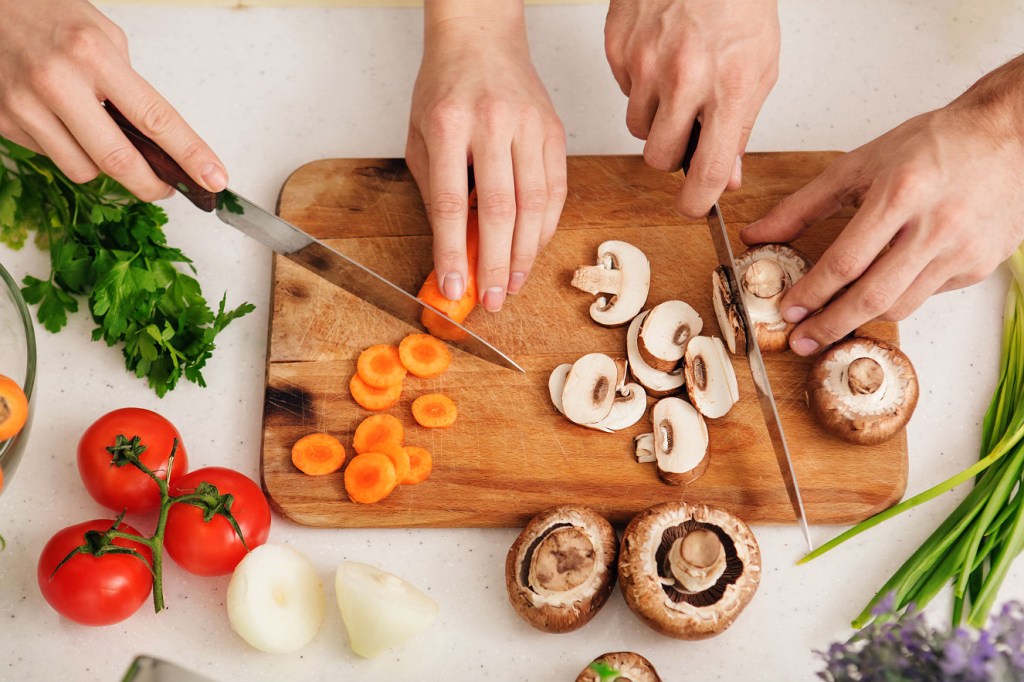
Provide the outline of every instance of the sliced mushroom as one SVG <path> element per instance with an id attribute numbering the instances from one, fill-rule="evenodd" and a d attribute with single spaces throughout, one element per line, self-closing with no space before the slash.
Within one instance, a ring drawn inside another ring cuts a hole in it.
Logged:
<path id="1" fill-rule="evenodd" d="M 808 374 L 807 399 L 812 413 L 819 423 L 832 432 L 850 442 L 867 445 L 877 444 L 889 439 L 905 426 L 916 407 L 919 389 L 915 371 L 908 357 L 894 345 L 871 337 L 852 337 L 831 346 L 817 357 Z"/>
<path id="2" fill-rule="evenodd" d="M 598 248 L 597 266 L 580 266 L 575 272 L 571 282 L 572 286 L 591 294 L 600 295 L 591 306 L 590 315 L 595 322 L 604 326 L 618 326 L 627 323 L 641 311 L 646 301 L 650 285 L 650 264 L 645 254 L 637 248 L 623 241 L 611 240 L 602 243 Z"/>
<path id="3" fill-rule="evenodd" d="M 603 654 L 590 663 L 576 678 L 576 682 L 662 682 L 651 662 L 641 655 L 634 652 L 612 652 Z"/>
<path id="4" fill-rule="evenodd" d="M 681 639 L 702 639 L 721 633 L 732 624 L 756 592 L 761 576 L 761 561 L 759 547 L 751 530 L 744 522 L 723 509 L 704 505 L 693 505 L 683 502 L 668 502 L 646 509 L 630 522 L 623 537 L 619 563 L 620 588 L 630 609 L 651 628 L 665 635 Z"/>
<path id="5" fill-rule="evenodd" d="M 696 336 L 688 342 L 685 357 L 685 369 L 687 389 L 691 402 L 702 415 L 709 418 L 718 418 L 724 416 L 739 399 L 738 384 L 734 368 L 722 341 L 718 337 Z"/>
<path id="6" fill-rule="evenodd" d="M 659 476 L 667 483 L 674 485 L 685 485 L 692 482 L 701 476 L 707 468 L 709 459 L 707 453 L 709 438 L 706 424 L 702 416 L 693 406 L 679 398 L 669 397 L 658 400 L 653 409 L 652 416 L 655 454 Z"/>
<path id="7" fill-rule="evenodd" d="M 616 393 L 610 410 L 607 416 L 594 424 L 585 424 L 591 428 L 611 432 L 627 428 L 635 424 L 641 420 L 646 412 L 647 406 L 647 396 L 642 386 L 637 383 L 630 382 L 622 386 Z"/>
<path id="8" fill-rule="evenodd" d="M 660 303 L 649 310 L 641 324 L 638 336 L 638 346 L 641 356 L 650 367 L 663 372 L 671 372 L 677 368 L 684 354 L 688 340 L 702 331 L 703 321 L 699 314 L 688 304 L 679 300 L 671 300 Z"/>
<path id="9" fill-rule="evenodd" d="M 785 292 L 811 268 L 810 260 L 799 251 L 785 244 L 763 244 L 750 249 L 736 259 L 736 269 L 740 280 L 737 285 L 741 291 L 754 327 L 753 334 L 762 352 L 779 352 L 787 347 L 789 334 L 795 324 L 783 320 L 780 302 Z"/>
<path id="10" fill-rule="evenodd" d="M 731 285 L 724 266 L 720 266 L 712 273 L 712 301 L 721 333 L 725 343 L 731 354 L 746 355 L 746 335 L 736 297 Z"/>
<path id="11" fill-rule="evenodd" d="M 679 390 L 683 385 L 685 380 L 682 368 L 678 368 L 672 372 L 663 372 L 650 367 L 643 358 L 640 352 L 638 338 L 640 328 L 649 311 L 645 311 L 634 318 L 627 331 L 627 356 L 630 371 L 636 381 L 643 386 L 648 394 L 657 397 L 666 396 Z"/>
<path id="12" fill-rule="evenodd" d="M 605 354 L 591 353 L 580 358 L 573 364 L 566 377 L 561 397 L 563 412 L 567 418 L 578 424 L 590 424 L 598 422 L 605 418 L 610 412 L 616 393 L 618 369 L 614 360 Z"/>
<path id="13" fill-rule="evenodd" d="M 654 442 L 654 432 L 636 435 L 634 438 L 635 456 L 638 463 L 649 463 L 657 461 Z"/>
<path id="14" fill-rule="evenodd" d="M 549 377 L 548 385 L 550 398 L 554 406 L 558 412 L 564 415 L 564 411 L 562 401 L 562 394 L 568 374 L 572 368 L 572 364 L 565 363 L 558 366 L 553 370 Z"/>
<path id="15" fill-rule="evenodd" d="M 586 624 L 606 602 L 616 579 L 617 542 L 615 532 L 607 520 L 588 508 L 576 505 L 567 505 L 547 509 L 531 519 L 509 550 L 505 563 L 506 585 L 510 602 L 518 614 L 534 627 L 547 632 L 569 632 Z"/>

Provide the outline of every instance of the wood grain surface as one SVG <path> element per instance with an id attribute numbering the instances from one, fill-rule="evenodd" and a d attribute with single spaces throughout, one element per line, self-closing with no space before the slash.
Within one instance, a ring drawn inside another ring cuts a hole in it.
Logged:
<path id="1" fill-rule="evenodd" d="M 556 413 L 548 398 L 547 379 L 552 367 L 595 351 L 623 358 L 625 329 L 602 329 L 589 319 L 590 296 L 568 286 L 574 267 L 594 262 L 598 243 L 611 238 L 627 240 L 648 253 L 653 268 L 649 306 L 674 297 L 688 301 L 704 317 L 705 333 L 718 334 L 709 288 L 715 258 L 705 222 L 683 222 L 671 207 L 679 178 L 647 169 L 639 157 L 570 157 L 569 193 L 557 235 L 540 256 L 526 289 L 495 316 L 478 307 L 465 323 L 506 352 L 527 370 L 521 375 L 455 350 L 452 369 L 434 380 L 407 378 L 400 403 L 387 411 L 405 422 L 407 443 L 431 450 L 436 467 L 430 480 L 415 486 L 402 486 L 378 505 L 357 505 L 346 497 L 341 474 L 307 477 L 290 464 L 290 446 L 301 437 L 317 430 L 337 435 L 350 453 L 353 430 L 368 413 L 353 402 L 347 388 L 358 353 L 368 345 L 397 342 L 412 329 L 284 259 L 275 255 L 261 470 L 263 485 L 277 512 L 300 524 L 329 527 L 461 527 L 520 526 L 544 507 L 569 502 L 589 505 L 616 523 L 655 503 L 679 498 L 725 506 L 752 524 L 795 522 L 757 404 L 746 361 L 734 360 L 742 399 L 725 418 L 709 422 L 711 463 L 703 477 L 685 489 L 660 483 L 653 464 L 637 464 L 632 455 L 633 436 L 651 428 L 649 418 L 625 431 L 609 435 L 573 425 Z M 285 183 L 278 202 L 280 215 L 414 293 L 431 268 L 431 232 L 416 188 L 402 160 L 320 160 L 299 168 Z M 802 401 L 808 361 L 786 353 L 769 357 L 768 365 L 810 523 L 849 523 L 864 518 L 900 500 L 907 482 L 906 434 L 875 447 L 855 446 L 834 438 L 813 422 Z M 835 152 L 749 154 L 744 160 L 744 187 L 723 197 L 721 206 L 736 249 L 743 250 L 736 232 L 825 169 Z M 453 398 L 461 410 L 456 424 L 448 430 L 428 430 L 414 424 L 409 407 L 417 396 L 438 390 Z M 794 244 L 816 259 L 850 217 L 849 210 L 812 228 Z M 875 323 L 864 330 L 895 342 L 896 325 Z"/>

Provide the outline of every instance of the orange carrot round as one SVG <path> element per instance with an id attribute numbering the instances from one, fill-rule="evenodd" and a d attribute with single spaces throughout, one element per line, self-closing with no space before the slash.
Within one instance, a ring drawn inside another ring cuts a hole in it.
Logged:
<path id="1" fill-rule="evenodd" d="M 409 459 L 410 469 L 408 473 L 401 481 L 402 484 L 409 485 L 420 483 L 428 478 L 432 471 L 432 457 L 429 451 L 421 447 L 415 446 L 406 446 L 404 449 Z"/>
<path id="2" fill-rule="evenodd" d="M 400 420 L 390 414 L 378 414 L 369 416 L 358 425 L 353 435 L 353 448 L 358 453 L 364 453 L 374 451 L 380 451 L 381 447 L 388 445 L 401 446 L 404 440 L 404 428 Z"/>
<path id="3" fill-rule="evenodd" d="M 332 473 L 340 469 L 345 460 L 346 453 L 343 445 L 338 439 L 331 435 L 323 433 L 314 433 L 303 437 L 293 445 L 291 452 L 292 462 L 301 471 L 309 475 L 324 475 Z"/>
<path id="4" fill-rule="evenodd" d="M 357 373 L 352 376 L 349 386 L 350 392 L 355 402 L 365 409 L 373 411 L 385 410 L 395 405 L 400 398 L 402 390 L 402 382 L 397 383 L 382 389 L 373 387 L 368 384 Z"/>
<path id="5" fill-rule="evenodd" d="M 395 346 L 384 344 L 379 344 L 370 347 L 361 352 L 357 360 L 357 372 L 363 381 L 372 387 L 382 389 L 401 383 L 407 372 L 406 368 L 402 365 L 398 351 Z"/>
<path id="6" fill-rule="evenodd" d="M 440 375 L 451 365 L 451 353 L 443 342 L 428 334 L 414 333 L 405 337 L 399 344 L 399 354 L 401 362 L 410 373 L 419 378 L 430 378 Z"/>
<path id="7" fill-rule="evenodd" d="M 457 408 L 454 402 L 447 396 L 440 394 L 426 394 L 416 399 L 412 405 L 412 413 L 417 423 L 428 428 L 446 428 L 454 424 L 457 416 Z"/>
<path id="8" fill-rule="evenodd" d="M 379 451 L 390 459 L 395 468 L 397 484 L 401 484 L 409 474 L 411 468 L 410 457 L 404 447 L 390 444 L 382 444 L 381 448 Z"/>
<path id="9" fill-rule="evenodd" d="M 29 411 L 28 400 L 20 385 L 8 377 L 0 375 L 0 441 L 4 441 L 12 438 L 19 433 L 26 423 Z"/>
<path id="10" fill-rule="evenodd" d="M 351 460 L 344 473 L 344 483 L 346 491 L 351 499 L 355 502 L 369 504 L 377 502 L 388 496 L 395 488 L 397 484 L 397 478 L 395 468 L 391 460 L 384 454 L 377 452 L 366 452 L 358 455 Z"/>
<path id="11" fill-rule="evenodd" d="M 444 314 L 440 315 L 430 310 L 424 310 L 421 316 L 421 322 L 431 334 L 441 339 L 458 340 L 465 336 L 464 331 L 453 325 L 451 321 L 462 323 L 476 306 L 478 295 L 477 278 L 479 231 L 478 215 L 475 204 L 475 190 L 470 197 L 470 209 L 467 225 L 468 278 L 466 282 L 463 296 L 457 301 L 450 300 L 443 294 L 435 271 L 431 271 L 418 292 L 419 298 Z"/>

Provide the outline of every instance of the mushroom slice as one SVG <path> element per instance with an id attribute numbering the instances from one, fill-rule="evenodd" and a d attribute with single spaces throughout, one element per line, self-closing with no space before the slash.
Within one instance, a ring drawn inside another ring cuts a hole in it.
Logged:
<path id="1" fill-rule="evenodd" d="M 638 463 L 648 463 L 657 461 L 654 443 L 654 432 L 636 435 L 634 438 L 635 456 Z"/>
<path id="2" fill-rule="evenodd" d="M 709 418 L 718 418 L 724 416 L 739 399 L 739 394 L 736 374 L 722 341 L 718 337 L 696 336 L 688 342 L 685 357 L 685 369 L 687 389 L 691 402 L 702 415 Z"/>
<path id="3" fill-rule="evenodd" d="M 746 355 L 746 335 L 737 301 L 724 266 L 719 266 L 712 274 L 712 301 L 721 333 L 725 343 L 731 354 Z"/>
<path id="4" fill-rule="evenodd" d="M 601 243 L 598 249 L 597 265 L 579 267 L 575 272 L 571 282 L 572 286 L 592 294 L 601 294 L 590 307 L 590 315 L 595 322 L 604 326 L 619 326 L 628 322 L 641 311 L 646 301 L 650 286 L 650 264 L 645 254 L 633 245 L 622 241 L 612 240 Z"/>
<path id="5" fill-rule="evenodd" d="M 549 393 L 552 403 L 557 411 L 564 415 L 564 410 L 562 402 L 562 394 L 569 371 L 573 368 L 571 363 L 564 363 L 555 368 L 550 375 L 548 383 Z"/>
<path id="6" fill-rule="evenodd" d="M 702 639 L 721 633 L 732 624 L 756 592 L 761 576 L 761 561 L 759 547 L 751 530 L 744 522 L 723 509 L 701 504 L 693 505 L 683 502 L 666 502 L 643 511 L 630 522 L 623 537 L 619 563 L 620 588 L 630 609 L 646 624 L 662 634 L 681 639 Z"/>
<path id="7" fill-rule="evenodd" d="M 894 345 L 872 337 L 852 337 L 831 346 L 817 357 L 808 374 L 807 397 L 809 408 L 818 422 L 833 433 L 850 442 L 867 445 L 877 444 L 887 440 L 904 427 L 915 409 L 920 391 L 915 371 L 908 357 Z"/>
<path id="8" fill-rule="evenodd" d="M 648 365 L 659 371 L 670 372 L 677 368 L 683 356 L 688 340 L 702 332 L 703 322 L 699 314 L 688 304 L 679 300 L 670 300 L 659 304 L 650 309 L 642 323 L 638 335 L 638 345 L 641 355 Z"/>
<path id="9" fill-rule="evenodd" d="M 518 614 L 535 628 L 548 632 L 569 632 L 586 624 L 606 602 L 616 579 L 615 569 L 618 547 L 615 533 L 609 522 L 591 509 L 577 505 L 565 505 L 547 509 L 531 519 L 509 550 L 505 565 L 506 585 L 510 602 Z"/>
<path id="10" fill-rule="evenodd" d="M 678 368 L 671 372 L 663 372 L 655 369 L 648 365 L 640 353 L 638 337 L 640 328 L 649 311 L 645 311 L 634 318 L 627 331 L 627 355 L 630 371 L 635 380 L 643 386 L 648 394 L 657 397 L 666 396 L 680 389 L 683 385 L 685 380 L 682 368 Z"/>
<path id="11" fill-rule="evenodd" d="M 708 431 L 703 417 L 693 406 L 679 398 L 669 397 L 656 402 L 652 414 L 654 448 L 659 476 L 667 483 L 674 485 L 684 485 L 692 482 L 701 476 L 707 468 L 708 462 L 707 452 L 709 441 Z"/>
<path id="12" fill-rule="evenodd" d="M 564 415 L 577 424 L 591 424 L 601 421 L 609 414 L 615 397 L 618 371 L 615 361 L 607 355 L 593 352 L 580 358 L 573 364 L 566 377 L 561 397 Z"/>
<path id="13" fill-rule="evenodd" d="M 785 244 L 763 244 L 750 249 L 736 259 L 736 270 L 740 279 L 737 285 L 743 296 L 754 328 L 753 334 L 762 352 L 779 352 L 787 347 L 789 334 L 795 325 L 784 320 L 779 304 L 785 292 L 811 268 L 811 262 L 804 254 Z"/>
<path id="14" fill-rule="evenodd" d="M 643 656 L 634 652 L 608 652 L 594 659 L 576 678 L 576 682 L 662 682 L 651 662 Z"/>
<path id="15" fill-rule="evenodd" d="M 600 430 L 611 432 L 627 428 L 635 424 L 643 418 L 647 408 L 647 396 L 642 386 L 632 382 L 622 386 L 616 393 L 610 410 L 607 416 L 598 422 L 586 426 Z"/>

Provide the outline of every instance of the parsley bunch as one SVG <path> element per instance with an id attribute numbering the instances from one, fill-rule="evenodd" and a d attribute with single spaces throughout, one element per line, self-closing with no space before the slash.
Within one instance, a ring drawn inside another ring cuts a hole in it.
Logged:
<path id="1" fill-rule="evenodd" d="M 140 201 L 118 183 L 104 175 L 81 186 L 70 181 L 53 162 L 0 137 L 0 242 L 18 250 L 32 236 L 38 246 L 50 252 L 51 268 L 48 278 L 24 277 L 22 292 L 27 303 L 38 305 L 37 319 L 49 331 L 58 332 L 67 324 L 67 315 L 79 311 L 78 296 L 84 296 L 97 327 L 91 336 L 112 346 L 121 343 L 127 369 L 146 381 L 160 397 L 175 387 L 181 377 L 205 387 L 201 370 L 213 353 L 215 338 L 229 323 L 255 309 L 249 302 L 227 311 L 225 294 L 215 314 L 203 296 L 198 280 L 175 267 L 184 263 L 195 274 L 190 260 L 178 249 L 167 245 L 163 228 L 168 218 L 161 207 Z"/>

